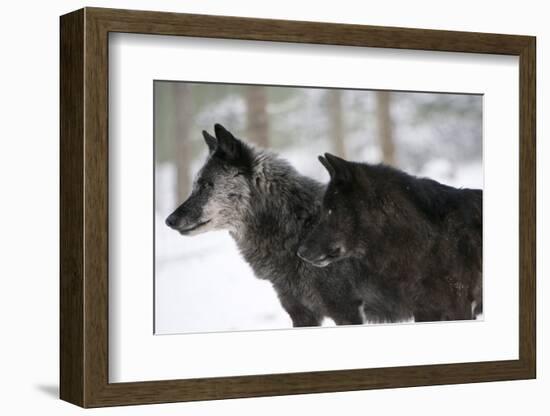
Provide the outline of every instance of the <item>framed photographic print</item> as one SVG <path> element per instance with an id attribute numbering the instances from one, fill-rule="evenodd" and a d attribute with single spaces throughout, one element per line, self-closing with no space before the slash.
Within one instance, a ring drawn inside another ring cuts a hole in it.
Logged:
<path id="1" fill-rule="evenodd" d="M 535 286 L 535 37 L 90 8 L 61 16 L 61 144 L 60 395 L 63 400 L 85 407 L 91 407 L 524 379 L 536 377 Z"/>

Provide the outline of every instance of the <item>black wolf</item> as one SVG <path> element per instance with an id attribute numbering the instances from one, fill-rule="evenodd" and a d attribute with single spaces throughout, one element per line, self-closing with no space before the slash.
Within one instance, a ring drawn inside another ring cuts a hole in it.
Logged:
<path id="1" fill-rule="evenodd" d="M 191 196 L 166 219 L 167 225 L 185 235 L 192 235 L 216 229 L 224 229 L 229 231 L 244 258 L 251 266 L 257 277 L 271 282 L 283 307 L 290 316 L 294 326 L 319 326 L 324 317 L 330 317 L 338 324 L 363 324 L 365 312 L 369 320 L 397 320 L 401 315 L 400 307 L 380 301 L 384 288 L 378 291 L 370 290 L 371 282 L 366 279 L 366 268 L 361 262 L 351 259 L 323 268 L 317 268 L 297 257 L 296 252 L 302 239 L 318 218 L 324 186 L 298 173 L 285 161 L 267 151 L 254 148 L 236 138 L 221 125 L 215 124 L 215 137 L 204 131 L 203 135 L 209 150 L 209 156 L 195 179 Z"/>
<path id="2" fill-rule="evenodd" d="M 331 178 L 323 199 L 323 207 L 320 220 L 299 248 L 300 257 L 319 267 L 338 264 L 337 260 L 353 258 L 359 259 L 375 273 L 383 277 L 399 298 L 413 313 L 415 321 L 430 321 L 471 319 L 482 311 L 482 190 L 459 189 L 441 184 L 431 179 L 415 177 L 385 165 L 374 165 L 349 162 L 327 153 L 320 160 L 328 171 Z"/>

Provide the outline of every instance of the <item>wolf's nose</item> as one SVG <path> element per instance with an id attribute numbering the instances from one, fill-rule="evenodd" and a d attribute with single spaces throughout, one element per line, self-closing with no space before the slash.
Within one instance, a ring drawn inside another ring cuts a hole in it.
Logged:
<path id="1" fill-rule="evenodd" d="M 177 222 L 177 216 L 173 214 L 169 215 L 171 216 L 168 216 L 165 222 L 167 226 L 172 227 L 176 226 Z"/>
<path id="2" fill-rule="evenodd" d="M 305 259 L 305 253 L 306 249 L 305 246 L 300 246 L 297 251 L 297 256 L 302 259 Z"/>

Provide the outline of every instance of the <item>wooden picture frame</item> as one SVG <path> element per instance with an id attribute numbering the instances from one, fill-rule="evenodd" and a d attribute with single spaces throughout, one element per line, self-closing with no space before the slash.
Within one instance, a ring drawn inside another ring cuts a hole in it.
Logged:
<path id="1" fill-rule="evenodd" d="M 61 167 L 60 234 L 60 395 L 62 399 L 83 407 L 92 407 L 327 392 L 536 378 L 536 330 L 535 251 L 536 247 L 535 108 L 535 37 L 523 36 L 322 23 L 92 8 L 86 8 L 62 16 L 60 20 L 60 53 L 61 79 L 60 103 Z M 108 67 L 108 36 L 110 32 L 286 42 L 491 54 L 515 55 L 519 57 L 520 182 L 519 359 L 515 360 L 298 373 L 123 383 L 109 383 L 108 372 Z"/>

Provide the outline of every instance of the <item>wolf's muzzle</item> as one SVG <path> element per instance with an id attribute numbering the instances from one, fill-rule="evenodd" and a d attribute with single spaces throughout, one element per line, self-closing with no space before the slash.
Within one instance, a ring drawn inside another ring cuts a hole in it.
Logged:
<path id="1" fill-rule="evenodd" d="M 303 245 L 298 248 L 296 255 L 301 259 L 317 267 L 324 267 L 341 257 L 343 253 L 343 248 L 340 246 L 335 246 L 331 247 L 331 251 L 327 253 L 313 250 L 309 248 L 305 245 Z"/>

